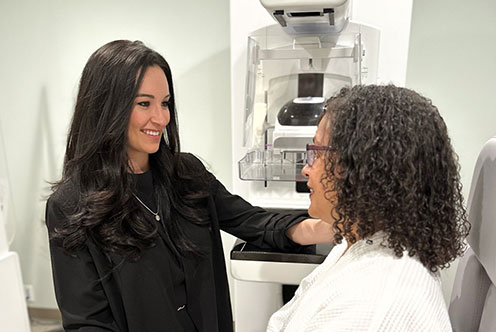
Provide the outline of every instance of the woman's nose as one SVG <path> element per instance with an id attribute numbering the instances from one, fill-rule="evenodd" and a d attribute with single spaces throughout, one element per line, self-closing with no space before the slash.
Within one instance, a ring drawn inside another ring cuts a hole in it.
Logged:
<path id="1" fill-rule="evenodd" d="M 306 163 L 301 172 L 304 177 L 308 178 L 309 176 L 310 166 L 307 164 Z"/>
<path id="2" fill-rule="evenodd" d="M 162 105 L 157 105 L 159 106 L 156 106 L 153 112 L 152 121 L 161 126 L 165 126 L 169 123 L 170 117 L 170 113 L 168 108 L 163 109 Z"/>

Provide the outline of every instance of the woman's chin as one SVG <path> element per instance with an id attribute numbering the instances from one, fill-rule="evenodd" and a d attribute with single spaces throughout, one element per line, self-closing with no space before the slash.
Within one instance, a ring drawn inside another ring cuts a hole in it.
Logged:
<path id="1" fill-rule="evenodd" d="M 307 211 L 309 216 L 316 219 L 321 219 L 321 217 L 320 217 L 318 212 L 313 209 L 312 206 L 310 206 Z"/>
<path id="2" fill-rule="evenodd" d="M 310 217 L 315 219 L 319 219 L 327 223 L 332 224 L 333 224 L 334 220 L 331 218 L 330 213 L 324 213 L 320 212 L 316 209 L 313 209 L 312 206 L 310 206 L 307 212 Z"/>

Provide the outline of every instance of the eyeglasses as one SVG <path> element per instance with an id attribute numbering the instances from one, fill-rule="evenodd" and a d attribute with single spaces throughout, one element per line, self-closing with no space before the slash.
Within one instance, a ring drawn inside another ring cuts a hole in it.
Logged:
<path id="1" fill-rule="evenodd" d="M 307 144 L 306 147 L 306 164 L 311 168 L 314 162 L 318 157 L 318 151 L 326 151 L 330 149 L 330 147 L 328 146 L 324 146 Z"/>

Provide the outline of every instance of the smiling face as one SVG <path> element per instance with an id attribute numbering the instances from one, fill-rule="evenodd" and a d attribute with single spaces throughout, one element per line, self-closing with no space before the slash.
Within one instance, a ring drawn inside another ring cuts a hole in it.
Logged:
<path id="1" fill-rule="evenodd" d="M 311 191 L 310 196 L 311 203 L 309 207 L 308 212 L 311 217 L 318 218 L 328 222 L 333 222 L 331 215 L 331 210 L 333 205 L 325 196 L 325 189 L 321 179 L 326 176 L 324 156 L 325 156 L 325 151 L 317 151 L 318 154 L 312 166 L 306 165 L 302 170 L 303 175 L 308 178 L 307 185 Z M 328 145 L 329 137 L 329 126 L 326 115 L 321 120 L 318 126 L 314 139 L 314 144 L 324 146 Z"/>
<path id="2" fill-rule="evenodd" d="M 170 120 L 169 105 L 170 96 L 168 83 L 165 75 L 162 69 L 158 66 L 151 66 L 146 69 L 131 112 L 128 128 L 127 152 L 130 166 L 134 173 L 140 173 L 149 169 L 149 155 L 158 151 L 162 134 Z"/>

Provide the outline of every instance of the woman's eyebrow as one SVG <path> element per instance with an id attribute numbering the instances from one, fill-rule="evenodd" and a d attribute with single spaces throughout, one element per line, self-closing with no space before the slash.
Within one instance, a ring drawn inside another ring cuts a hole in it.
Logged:
<path id="1" fill-rule="evenodd" d="M 155 99 L 155 96 L 150 94 L 137 94 L 136 97 L 148 97 L 153 99 L 154 97 Z"/>
<path id="2" fill-rule="evenodd" d="M 150 94 L 146 94 L 142 93 L 143 94 L 137 94 L 136 97 L 148 97 L 154 99 L 155 97 L 155 96 Z M 169 98 L 170 96 L 170 94 L 166 95 L 163 99 Z"/>

